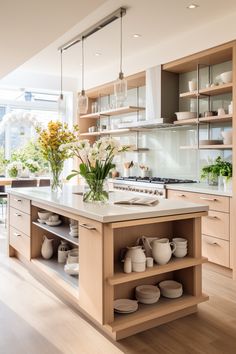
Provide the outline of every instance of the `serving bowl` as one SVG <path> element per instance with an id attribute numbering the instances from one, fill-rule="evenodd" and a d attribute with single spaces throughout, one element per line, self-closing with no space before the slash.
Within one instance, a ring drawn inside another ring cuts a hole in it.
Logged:
<path id="1" fill-rule="evenodd" d="M 181 120 L 190 119 L 197 118 L 197 112 L 194 112 L 187 111 L 183 112 L 175 112 L 176 116 L 177 116 L 177 120 Z"/>
<path id="2" fill-rule="evenodd" d="M 229 72 L 225 72 L 219 75 L 220 79 L 224 82 L 222 83 L 231 83 L 232 81 L 232 71 L 227 71 Z"/>

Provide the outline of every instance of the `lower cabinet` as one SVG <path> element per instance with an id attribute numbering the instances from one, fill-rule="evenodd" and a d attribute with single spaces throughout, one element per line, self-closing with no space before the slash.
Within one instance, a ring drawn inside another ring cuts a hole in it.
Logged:
<path id="1" fill-rule="evenodd" d="M 225 267 L 231 267 L 232 260 L 230 258 L 230 210 L 230 197 L 208 194 L 175 190 L 168 190 L 167 195 L 168 199 L 177 199 L 194 203 L 205 204 L 209 206 L 209 215 L 202 218 L 202 252 L 203 256 L 207 257 L 209 261 Z"/>

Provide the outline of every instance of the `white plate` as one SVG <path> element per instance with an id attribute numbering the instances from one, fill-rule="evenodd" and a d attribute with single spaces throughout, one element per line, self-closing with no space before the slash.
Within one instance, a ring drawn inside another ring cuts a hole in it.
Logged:
<path id="1" fill-rule="evenodd" d="M 69 263 L 71 264 L 67 264 L 64 266 L 64 270 L 67 274 L 72 275 L 78 275 L 79 273 L 79 263 Z"/>
<path id="2" fill-rule="evenodd" d="M 41 224 L 45 224 L 46 222 L 46 220 L 38 219 L 36 220 Z"/>
<path id="3" fill-rule="evenodd" d="M 46 221 L 46 224 L 49 226 L 56 226 L 60 225 L 62 221 L 60 220 L 56 221 L 57 222 L 53 221 Z"/>
<path id="4" fill-rule="evenodd" d="M 118 299 L 114 301 L 114 310 L 119 313 L 131 313 L 137 311 L 138 307 L 138 303 L 136 300 L 124 299 Z"/>

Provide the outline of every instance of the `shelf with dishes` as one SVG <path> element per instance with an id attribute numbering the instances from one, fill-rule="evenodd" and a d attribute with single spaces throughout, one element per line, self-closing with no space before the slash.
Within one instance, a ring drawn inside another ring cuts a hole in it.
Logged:
<path id="1" fill-rule="evenodd" d="M 211 87 L 207 87 L 199 90 L 199 93 L 197 90 L 189 92 L 184 92 L 179 94 L 179 97 L 182 98 L 200 98 L 206 96 L 214 96 L 232 92 L 233 84 L 231 83 L 225 83 L 220 85 Z"/>
<path id="2" fill-rule="evenodd" d="M 107 280 L 109 284 L 115 286 L 115 285 L 127 283 L 136 280 L 143 279 L 175 270 L 187 268 L 196 265 L 203 264 L 208 260 L 204 257 L 198 258 L 187 256 L 183 258 L 172 258 L 167 264 L 161 265 L 156 264 L 152 267 L 147 269 L 143 272 L 132 272 L 128 274 L 124 273 L 120 264 L 118 262 L 115 267 L 114 275 Z"/>
<path id="3" fill-rule="evenodd" d="M 209 116 L 197 118 L 187 119 L 182 120 L 178 120 L 174 121 L 174 125 L 178 126 L 179 125 L 194 125 L 198 124 L 215 123 L 223 123 L 232 122 L 232 114 L 224 114 L 226 115 Z"/>
<path id="4" fill-rule="evenodd" d="M 106 110 L 94 113 L 91 113 L 83 115 L 80 116 L 80 119 L 87 119 L 91 118 L 98 119 L 102 116 L 113 116 L 122 115 L 146 110 L 145 109 L 145 107 L 131 106 L 124 106 L 126 107 L 121 107 L 113 109 Z"/>
<path id="5" fill-rule="evenodd" d="M 185 309 L 187 315 L 187 312 L 186 308 L 189 308 L 191 312 L 191 307 L 195 306 L 204 301 L 208 300 L 208 296 L 203 294 L 196 296 L 186 294 L 176 299 L 168 299 L 162 298 L 156 303 L 147 305 L 143 304 L 139 304 L 138 311 L 125 315 L 116 313 L 115 317 L 113 322 L 106 325 L 112 332 L 117 332 L 128 329 L 129 327 L 141 324 L 149 321 L 154 320 L 158 317 L 159 318 L 173 313 L 174 312 L 180 311 Z"/>

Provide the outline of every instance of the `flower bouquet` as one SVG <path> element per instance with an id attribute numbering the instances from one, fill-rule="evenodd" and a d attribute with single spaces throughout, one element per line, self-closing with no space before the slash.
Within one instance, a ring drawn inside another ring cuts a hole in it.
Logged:
<path id="1" fill-rule="evenodd" d="M 65 148 L 66 144 L 72 143 L 78 141 L 78 126 L 74 124 L 72 132 L 69 128 L 67 124 L 60 121 L 50 121 L 46 129 L 39 127 L 35 128 L 38 134 L 38 140 L 40 149 L 45 160 L 48 161 L 51 171 L 52 175 L 51 180 L 51 187 L 52 191 L 58 191 L 62 186 L 61 175 L 64 165 L 64 161 L 73 156 L 72 155 L 69 149 Z M 59 148 L 64 145 L 63 149 Z"/>
<path id="2" fill-rule="evenodd" d="M 67 178 L 68 180 L 75 176 L 80 175 L 84 178 L 88 186 L 88 190 L 84 193 L 83 200 L 86 202 L 99 202 L 103 203 L 107 202 L 109 198 L 108 191 L 104 186 L 107 177 L 109 173 L 115 166 L 113 162 L 114 157 L 121 152 L 129 150 L 129 146 L 121 146 L 117 140 L 113 138 L 104 137 L 96 141 L 91 147 L 88 140 L 81 140 L 76 143 L 69 144 L 65 146 L 66 149 L 70 148 L 71 154 L 78 157 L 80 161 L 79 170 L 72 170 L 72 172 Z M 63 150 L 63 146 L 60 148 Z"/>

